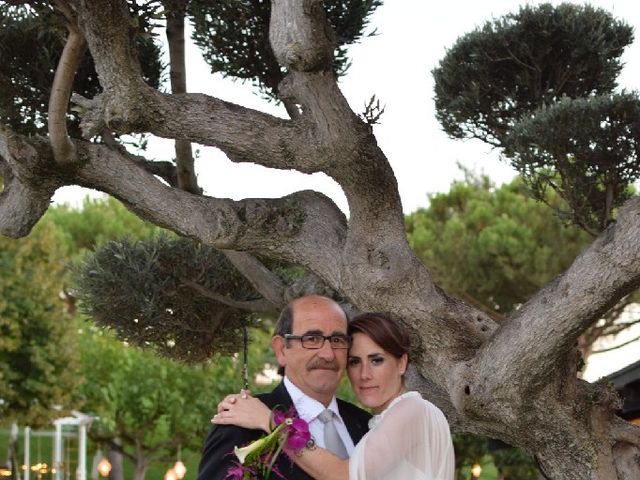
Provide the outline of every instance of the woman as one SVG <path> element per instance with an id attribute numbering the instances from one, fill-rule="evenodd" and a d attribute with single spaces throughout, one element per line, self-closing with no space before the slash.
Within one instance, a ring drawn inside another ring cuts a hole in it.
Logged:
<path id="1" fill-rule="evenodd" d="M 387 316 L 377 313 L 366 313 L 356 317 L 349 325 L 348 332 L 352 340 L 347 362 L 347 373 L 358 400 L 365 406 L 371 409 L 374 415 L 369 424 L 370 430 L 356 446 L 350 460 L 343 460 L 322 448 L 306 449 L 293 458 L 296 464 L 317 480 L 452 480 L 454 475 L 454 461 L 453 446 L 447 421 L 439 409 L 416 393 L 405 390 L 404 375 L 407 367 L 410 341 L 406 332 Z M 221 402 L 219 411 L 234 408 L 234 424 L 248 428 L 260 428 L 268 432 L 271 411 L 257 399 L 250 397 L 245 401 L 230 403 Z M 218 424 L 229 424 L 228 420 L 217 414 L 212 421 Z"/>

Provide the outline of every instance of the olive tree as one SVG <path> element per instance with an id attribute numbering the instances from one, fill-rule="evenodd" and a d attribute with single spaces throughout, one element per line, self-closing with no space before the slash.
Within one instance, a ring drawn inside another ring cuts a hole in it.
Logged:
<path id="1" fill-rule="evenodd" d="M 628 186 L 640 177 L 640 100 L 635 92 L 615 92 L 617 77 L 623 65 L 621 59 L 624 48 L 633 41 L 633 30 L 628 24 L 593 6 L 564 3 L 556 7 L 549 4 L 523 7 L 517 12 L 489 22 L 458 39 L 434 70 L 436 115 L 446 132 L 453 138 L 476 138 L 498 149 L 523 178 L 536 198 L 544 201 L 547 189 L 555 190 L 570 206 L 562 212 L 564 216 L 595 236 L 615 218 L 617 208 L 632 196 Z"/>
<path id="2" fill-rule="evenodd" d="M 160 92 L 145 83 L 134 45 L 130 12 L 125 0 L 60 1 L 73 15 L 69 20 L 69 33 L 52 91 L 66 92 L 58 96 L 64 114 L 73 74 L 74 46 L 88 44 L 103 92 L 88 99 L 75 95 L 73 101 L 82 108 L 81 123 L 85 139 L 71 139 L 64 129 L 63 114 L 49 123 L 49 137 L 23 136 L 6 126 L 0 128 L 0 151 L 5 188 L 0 199 L 0 233 L 15 237 L 27 235 L 49 205 L 52 194 L 63 185 L 76 184 L 101 190 L 115 197 L 144 219 L 221 250 L 265 300 L 281 306 L 288 292 L 280 280 L 261 266 L 260 256 L 303 265 L 327 286 L 361 310 L 389 311 L 401 318 L 415 340 L 412 386 L 443 409 L 455 430 L 489 436 L 523 448 L 536 456 L 544 472 L 554 479 L 633 479 L 640 475 L 637 457 L 640 450 L 640 429 L 615 416 L 619 400 L 612 387 L 603 382 L 590 384 L 576 378 L 576 339 L 611 307 L 640 284 L 640 197 L 631 197 L 620 206 L 615 217 L 567 269 L 501 322 L 441 290 L 408 245 L 397 182 L 387 159 L 378 146 L 369 122 L 352 111 L 338 87 L 334 65 L 336 40 L 320 0 L 272 0 L 269 21 L 269 40 L 274 57 L 284 72 L 277 94 L 291 105 L 290 119 L 279 118 L 202 94 Z M 218 147 L 234 162 L 249 162 L 276 169 L 326 173 L 342 187 L 350 206 L 348 219 L 328 197 L 313 191 L 300 191 L 282 198 L 233 200 L 190 193 L 161 181 L 122 150 L 88 140 L 104 130 L 120 134 L 140 132 Z"/>

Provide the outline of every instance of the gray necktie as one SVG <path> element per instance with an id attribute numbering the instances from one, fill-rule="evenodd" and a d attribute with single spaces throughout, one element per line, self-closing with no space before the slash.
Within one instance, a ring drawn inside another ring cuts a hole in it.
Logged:
<path id="1" fill-rule="evenodd" d="M 317 417 L 324 425 L 324 440 L 326 449 L 343 459 L 348 459 L 349 456 L 345 446 L 336 428 L 334 421 L 334 414 L 330 409 L 326 409 Z"/>

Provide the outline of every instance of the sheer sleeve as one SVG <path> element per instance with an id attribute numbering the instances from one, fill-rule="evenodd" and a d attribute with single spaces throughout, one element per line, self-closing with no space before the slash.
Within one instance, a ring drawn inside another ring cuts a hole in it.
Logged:
<path id="1" fill-rule="evenodd" d="M 357 446 L 349 462 L 349 480 L 394 480 L 398 479 L 415 480 L 454 480 L 454 451 L 448 424 L 442 412 L 431 403 L 422 399 L 418 393 L 401 398 L 387 409 L 379 420 Z"/>

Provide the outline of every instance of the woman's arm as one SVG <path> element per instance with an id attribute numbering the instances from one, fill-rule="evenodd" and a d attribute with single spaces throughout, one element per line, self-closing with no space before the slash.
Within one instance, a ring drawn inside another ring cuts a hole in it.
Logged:
<path id="1" fill-rule="evenodd" d="M 225 425 L 234 425 L 251 429 L 261 429 L 268 433 L 271 431 L 271 410 L 258 399 L 247 394 L 245 395 L 229 395 L 218 406 L 218 412 L 211 420 L 212 424 Z M 348 480 L 349 465 L 347 460 L 342 459 L 322 448 L 311 448 L 305 447 L 297 454 L 292 455 L 292 460 L 301 468 L 316 480 Z"/>
<path id="2" fill-rule="evenodd" d="M 327 450 L 319 447 L 314 449 L 304 448 L 299 455 L 294 455 L 293 459 L 296 464 L 312 477 L 317 480 L 348 480 L 349 474 L 349 462 L 338 457 Z"/>

